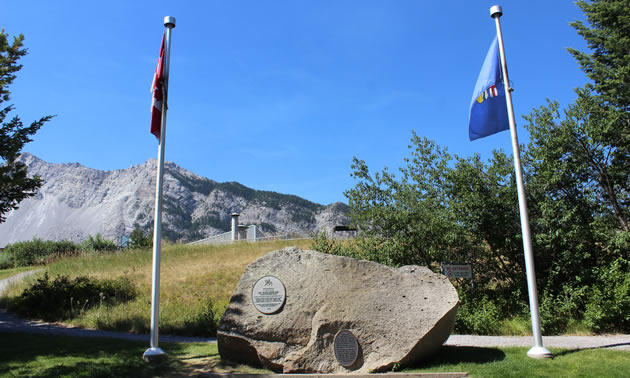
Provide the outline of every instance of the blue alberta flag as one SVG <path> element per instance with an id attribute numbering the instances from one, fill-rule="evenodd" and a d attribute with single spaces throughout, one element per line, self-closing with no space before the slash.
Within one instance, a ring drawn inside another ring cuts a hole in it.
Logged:
<path id="1" fill-rule="evenodd" d="M 509 125 L 506 102 L 505 90 L 499 57 L 499 50 L 496 36 L 491 45 L 484 62 L 474 90 L 470 108 L 469 127 L 469 137 L 471 141 L 477 139 L 482 138 L 509 129 Z"/>

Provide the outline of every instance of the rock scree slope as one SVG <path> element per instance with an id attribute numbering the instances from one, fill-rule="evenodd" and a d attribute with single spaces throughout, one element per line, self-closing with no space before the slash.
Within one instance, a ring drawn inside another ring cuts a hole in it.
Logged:
<path id="1" fill-rule="evenodd" d="M 47 240 L 70 240 L 81 243 L 89 235 L 100 234 L 107 239 L 118 242 L 123 235 L 128 236 L 137 226 L 148 232 L 152 231 L 154 207 L 156 160 L 151 159 L 142 164 L 125 169 L 106 171 L 92 169 L 77 163 L 63 164 L 48 163 L 26 152 L 19 159 L 28 166 L 29 175 L 41 177 L 44 182 L 37 195 L 21 202 L 18 209 L 9 213 L 6 222 L 0 224 L 0 247 L 13 242 L 29 240 L 35 237 Z M 242 224 L 256 224 L 265 235 L 293 233 L 305 234 L 313 231 L 330 230 L 336 225 L 348 223 L 347 212 L 349 207 L 341 202 L 326 206 L 314 203 L 296 196 L 252 189 L 235 182 L 220 183 L 197 175 L 171 162 L 166 162 L 164 181 L 163 233 L 170 241 L 194 241 L 225 232 L 230 231 L 230 214 L 238 211 L 241 215 L 238 221 Z"/>

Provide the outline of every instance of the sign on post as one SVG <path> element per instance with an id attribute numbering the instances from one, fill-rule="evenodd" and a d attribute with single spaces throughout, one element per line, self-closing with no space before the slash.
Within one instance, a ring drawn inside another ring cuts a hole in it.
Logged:
<path id="1" fill-rule="evenodd" d="M 473 277 L 471 264 L 447 264 L 441 263 L 441 273 L 446 276 L 450 278 L 463 278 L 472 279 Z"/>
<path id="2" fill-rule="evenodd" d="M 472 269 L 472 264 L 456 263 L 440 263 L 440 273 L 450 278 L 455 278 L 457 279 L 462 278 L 471 280 L 472 290 L 474 290 L 474 281 Z"/>

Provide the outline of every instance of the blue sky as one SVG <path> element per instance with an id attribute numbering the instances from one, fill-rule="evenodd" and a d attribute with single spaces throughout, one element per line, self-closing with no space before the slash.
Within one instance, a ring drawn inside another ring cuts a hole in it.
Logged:
<path id="1" fill-rule="evenodd" d="M 458 156 L 470 156 L 478 151 L 486 160 L 496 147 L 511 153 L 509 131 L 472 142 L 468 140 L 468 114 L 473 88 L 496 28 L 488 10 L 497 1 L 374 1 L 370 0 L 270 1 L 14 1 L 0 0 L 0 25 L 10 35 L 25 34 L 29 55 L 22 60 L 24 67 L 11 88 L 15 113 L 27 123 L 49 113 L 58 115 L 23 149 L 51 163 L 78 162 L 92 168 L 107 170 L 127 168 L 157 156 L 158 142 L 149 132 L 151 94 L 150 87 L 162 37 L 164 16 L 175 16 L 178 24 L 173 31 L 165 159 L 215 181 L 236 181 L 252 188 L 296 195 L 318 203 L 346 202 L 343 191 L 354 186 L 350 167 L 353 155 L 366 161 L 371 170 L 395 169 L 403 164 L 412 130 L 437 142 Z M 565 48 L 585 49 L 585 43 L 568 23 L 584 17 L 573 1 L 504 1 L 502 22 L 509 72 L 515 91 L 513 95 L 520 142 L 528 141 L 522 116 L 552 98 L 565 105 L 575 98 L 574 90 L 587 80 Z"/>

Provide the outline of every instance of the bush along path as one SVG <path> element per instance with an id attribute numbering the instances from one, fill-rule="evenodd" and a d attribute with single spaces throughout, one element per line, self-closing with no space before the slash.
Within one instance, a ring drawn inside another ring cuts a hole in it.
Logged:
<path id="1" fill-rule="evenodd" d="M 49 323 L 38 321 L 23 319 L 0 308 L 0 333 L 22 333 L 59 335 L 85 337 L 94 337 L 111 338 L 146 341 L 149 344 L 149 335 L 134 334 L 123 332 L 107 331 L 74 327 L 68 327 L 58 323 Z M 160 341 L 167 342 L 216 342 L 216 338 L 185 337 L 181 336 L 160 335 Z M 39 269 L 20 273 L 5 279 L 0 280 L 0 296 L 9 285 L 20 280 L 30 275 L 43 271 L 43 269 Z"/>
<path id="2" fill-rule="evenodd" d="M 67 327 L 57 323 L 49 323 L 23 319 L 0 308 L 0 333 L 19 333 L 59 335 L 83 337 L 112 338 L 145 341 L 149 344 L 149 335 L 142 335 L 123 332 L 106 331 L 73 327 Z M 597 336 L 543 336 L 543 343 L 548 347 L 575 349 L 585 349 L 604 348 L 630 351 L 630 335 L 599 335 Z M 516 346 L 525 347 L 533 345 L 533 340 L 531 336 L 489 336 L 467 335 L 451 335 L 444 345 L 450 346 L 473 347 L 505 347 Z M 216 342 L 216 338 L 206 338 L 160 335 L 160 342 Z M 33 270 L 0 280 L 0 296 L 8 285 L 40 270 Z"/>

